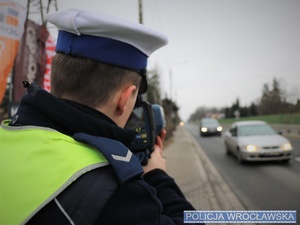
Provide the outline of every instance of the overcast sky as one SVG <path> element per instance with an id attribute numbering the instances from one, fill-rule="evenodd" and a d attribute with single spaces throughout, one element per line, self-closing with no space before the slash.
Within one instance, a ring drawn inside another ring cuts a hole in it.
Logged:
<path id="1" fill-rule="evenodd" d="M 166 34 L 169 39 L 169 44 L 156 52 L 149 58 L 149 69 L 157 68 L 161 76 L 161 89 L 164 96 L 171 97 L 180 106 L 180 114 L 185 121 L 199 106 L 214 107 L 229 107 L 239 98 L 241 106 L 245 106 L 256 101 L 261 97 L 263 84 L 271 84 L 274 77 L 278 79 L 283 90 L 287 92 L 288 97 L 293 100 L 300 96 L 300 0 L 147 0 L 143 0 L 143 23 Z M 57 0 L 58 8 L 63 9 L 71 7 L 75 8 L 99 10 L 138 23 L 138 0 Z M 53 28 L 51 33 L 55 34 Z"/>

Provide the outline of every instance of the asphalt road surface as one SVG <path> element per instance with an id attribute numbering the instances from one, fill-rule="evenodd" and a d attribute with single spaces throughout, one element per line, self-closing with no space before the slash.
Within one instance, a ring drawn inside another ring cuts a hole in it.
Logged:
<path id="1" fill-rule="evenodd" d="M 289 138 L 294 148 L 294 154 L 289 164 L 283 164 L 279 162 L 253 162 L 240 165 L 234 156 L 230 155 L 226 155 L 225 150 L 223 137 L 209 136 L 211 137 L 200 137 L 198 126 L 189 124 L 185 126 L 189 132 L 191 132 L 214 165 L 248 210 L 297 210 L 297 220 L 300 224 L 300 143 L 300 139 L 293 139 Z"/>

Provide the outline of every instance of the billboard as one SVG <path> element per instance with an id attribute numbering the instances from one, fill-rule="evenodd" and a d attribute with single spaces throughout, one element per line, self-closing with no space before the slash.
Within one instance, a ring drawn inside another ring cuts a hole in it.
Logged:
<path id="1" fill-rule="evenodd" d="M 47 56 L 46 55 L 46 42 L 48 38 L 49 34 L 45 26 L 41 26 L 30 20 L 26 20 L 25 31 L 22 38 L 17 57 L 16 56 L 14 67 L 14 77 L 13 81 L 14 85 L 13 102 L 19 102 L 24 94 L 25 94 L 26 90 L 23 86 L 22 81 L 35 82 L 43 87 L 44 76 L 46 69 Z"/>
<path id="2" fill-rule="evenodd" d="M 24 25 L 26 17 L 26 9 L 18 4 L 8 0 L 0 0 L 0 101 L 1 103 L 6 89 L 7 78 L 10 73 L 13 66 L 15 57 L 16 57 L 20 41 L 24 31 Z"/>

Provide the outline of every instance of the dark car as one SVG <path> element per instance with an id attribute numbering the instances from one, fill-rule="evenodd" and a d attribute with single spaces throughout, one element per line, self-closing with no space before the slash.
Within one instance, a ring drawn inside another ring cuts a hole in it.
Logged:
<path id="1" fill-rule="evenodd" d="M 217 120 L 213 118 L 202 118 L 200 122 L 199 133 L 200 131 L 200 136 L 214 135 L 221 136 L 222 130 L 223 129 L 221 125 L 219 124 L 218 120 Z"/>

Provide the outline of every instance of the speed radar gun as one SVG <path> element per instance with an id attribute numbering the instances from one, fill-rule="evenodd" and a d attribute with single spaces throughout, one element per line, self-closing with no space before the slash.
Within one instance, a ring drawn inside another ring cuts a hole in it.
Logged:
<path id="1" fill-rule="evenodd" d="M 129 147 L 129 148 L 139 160 L 142 165 L 147 165 L 148 160 L 151 156 L 152 151 L 153 153 L 155 142 L 155 137 L 161 134 L 161 132 L 166 125 L 165 115 L 163 109 L 160 105 L 156 104 L 151 104 L 145 101 L 143 101 L 140 95 L 132 113 L 125 127 L 126 128 L 133 128 L 135 131 L 135 138 L 133 142 Z"/>

